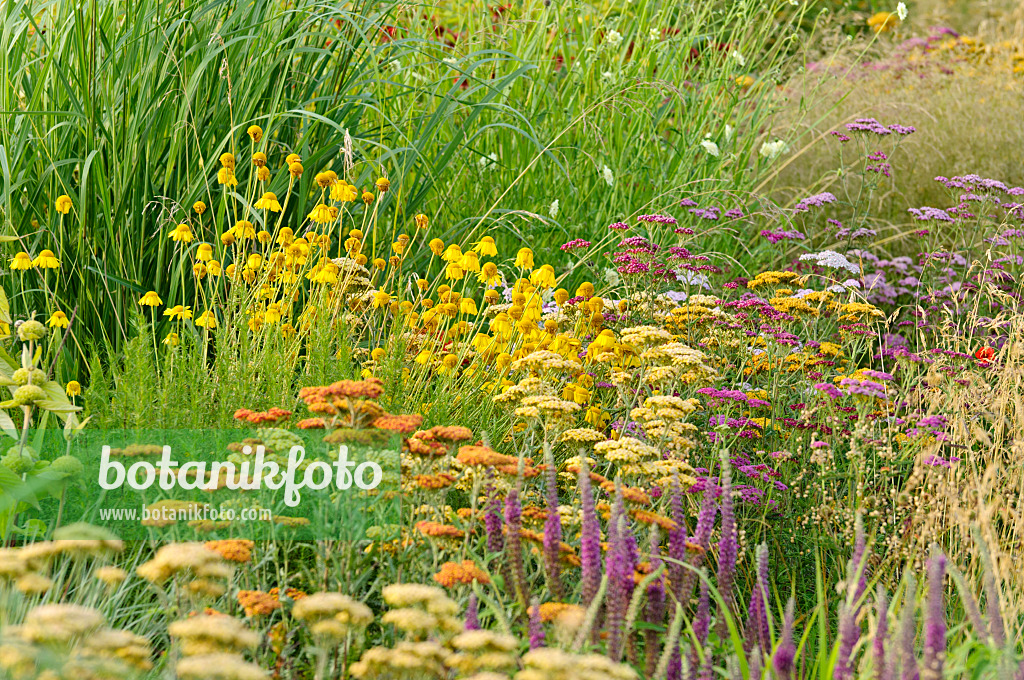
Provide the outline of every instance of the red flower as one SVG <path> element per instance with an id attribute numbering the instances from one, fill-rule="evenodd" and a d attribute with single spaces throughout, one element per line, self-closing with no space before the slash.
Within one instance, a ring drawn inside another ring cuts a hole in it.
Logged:
<path id="1" fill-rule="evenodd" d="M 991 347 L 979 347 L 975 353 L 975 358 L 984 365 L 991 363 L 995 355 L 995 349 Z"/>

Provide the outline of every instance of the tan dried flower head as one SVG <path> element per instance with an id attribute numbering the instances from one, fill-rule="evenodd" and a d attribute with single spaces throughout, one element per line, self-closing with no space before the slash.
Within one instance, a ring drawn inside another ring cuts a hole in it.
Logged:
<path id="1" fill-rule="evenodd" d="M 205 576 L 227 578 L 232 573 L 219 554 L 199 543 L 173 543 L 160 548 L 152 559 L 136 568 L 138 575 L 151 582 L 158 585 L 177 575 L 186 573 L 201 577 Z"/>
<path id="2" fill-rule="evenodd" d="M 298 601 L 291 612 L 295 618 L 309 623 L 311 632 L 319 639 L 342 643 L 351 631 L 364 628 L 373 621 L 373 612 L 367 605 L 341 593 L 319 592 L 305 597 Z"/>
<path id="3" fill-rule="evenodd" d="M 375 647 L 364 652 L 360 660 L 350 667 L 350 671 L 353 676 L 360 679 L 393 678 L 432 678 L 445 676 L 447 672 L 445 663 L 450 652 L 436 641 L 414 642 L 401 640 L 393 648 Z"/>
<path id="4" fill-rule="evenodd" d="M 85 638 L 79 651 L 84 657 L 95 657 L 120 661 L 137 670 L 148 670 L 153 667 L 150 660 L 152 652 L 149 641 L 145 638 L 125 630 L 111 629 L 102 629 Z"/>
<path id="5" fill-rule="evenodd" d="M 22 559 L 31 566 L 48 564 L 58 556 L 65 555 L 75 560 L 90 557 L 106 557 L 121 552 L 124 547 L 123 541 L 111 539 L 62 539 L 64 540 L 42 541 L 28 545 L 20 549 Z"/>
<path id="6" fill-rule="evenodd" d="M 37 643 L 57 643 L 66 644 L 103 626 L 104 620 L 102 614 L 94 609 L 74 604 L 48 604 L 35 607 L 27 613 L 21 626 L 11 627 L 6 631 L 27 642 Z"/>
<path id="7" fill-rule="evenodd" d="M 182 654 L 186 656 L 194 656 L 224 653 L 238 653 L 256 647 L 262 638 L 259 634 L 250 630 L 239 620 L 229 616 L 203 614 L 174 622 L 168 626 L 168 634 L 180 642 Z"/>
<path id="8" fill-rule="evenodd" d="M 187 657 L 178 662 L 175 669 L 179 678 L 183 680 L 269 680 L 270 674 L 260 667 L 247 661 L 239 654 L 217 653 Z"/>

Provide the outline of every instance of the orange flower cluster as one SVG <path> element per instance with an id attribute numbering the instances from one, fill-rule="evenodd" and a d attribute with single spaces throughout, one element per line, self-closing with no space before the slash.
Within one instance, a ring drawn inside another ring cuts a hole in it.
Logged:
<path id="1" fill-rule="evenodd" d="M 239 605 L 243 607 L 246 616 L 251 617 L 267 615 L 276 610 L 281 608 L 281 604 L 277 598 L 269 593 L 256 590 L 240 590 L 236 596 Z"/>
<path id="2" fill-rule="evenodd" d="M 326 426 L 324 419 L 315 417 L 301 420 L 296 424 L 299 429 L 324 429 Z"/>
<path id="3" fill-rule="evenodd" d="M 276 587 L 267 592 L 255 590 L 240 590 L 236 596 L 238 602 L 244 609 L 246 616 L 251 617 L 267 615 L 281 608 L 280 597 L 280 589 Z M 296 601 L 306 597 L 306 592 L 293 588 L 286 588 L 285 596 Z"/>
<path id="4" fill-rule="evenodd" d="M 444 456 L 447 452 L 447 446 L 439 442 L 428 440 L 422 440 L 415 435 L 406 441 L 406 447 L 410 453 L 421 456 Z"/>
<path id="5" fill-rule="evenodd" d="M 334 398 L 374 399 L 383 394 L 383 383 L 380 379 L 372 377 L 361 381 L 344 380 L 338 381 L 327 386 L 304 387 L 300 390 L 299 396 L 308 406 L 318 402 L 328 401 Z"/>
<path id="6" fill-rule="evenodd" d="M 579 605 L 560 602 L 548 602 L 539 605 L 539 617 L 542 623 L 550 623 L 556 620 L 563 612 L 582 609 Z M 528 609 L 528 614 L 533 615 L 536 606 L 530 606 Z"/>
<path id="7" fill-rule="evenodd" d="M 651 500 L 648 494 L 641 489 L 632 487 L 622 486 L 621 488 L 624 500 L 638 504 L 647 506 L 651 504 Z M 599 485 L 609 496 L 614 496 L 615 492 L 615 483 L 611 481 L 605 481 Z"/>
<path id="8" fill-rule="evenodd" d="M 432 475 L 417 475 L 415 478 L 416 485 L 421 488 L 426 489 L 433 490 L 445 488 L 451 485 L 457 479 L 454 475 L 447 473 L 440 473 Z"/>
<path id="9" fill-rule="evenodd" d="M 394 431 L 404 435 L 407 435 L 415 431 L 422 424 L 423 416 L 418 414 L 409 414 L 407 415 L 387 415 L 381 416 L 375 419 L 372 424 L 377 429 Z"/>
<path id="10" fill-rule="evenodd" d="M 235 420 L 245 421 L 255 425 L 261 425 L 269 423 L 275 424 L 287 420 L 293 412 L 275 407 L 263 412 L 255 412 L 251 410 L 242 408 L 237 410 L 234 414 Z"/>
<path id="11" fill-rule="evenodd" d="M 676 522 L 670 518 L 651 511 L 638 508 L 631 511 L 630 514 L 636 520 L 644 524 L 655 524 L 660 527 L 663 531 L 674 531 L 677 527 Z"/>
<path id="12" fill-rule="evenodd" d="M 447 562 L 442 565 L 440 571 L 432 577 L 440 585 L 450 588 L 458 584 L 468 585 L 475 582 L 485 585 L 492 583 L 486 573 L 469 560 L 465 560 L 460 563 L 454 562 Z"/>
<path id="13" fill-rule="evenodd" d="M 209 549 L 214 551 L 219 554 L 226 560 L 239 563 L 246 563 L 251 560 L 252 550 L 254 546 L 254 542 L 250 540 L 240 539 L 226 539 L 222 540 L 206 541 L 205 546 Z"/>
<path id="14" fill-rule="evenodd" d="M 510 465 L 515 466 L 519 462 L 516 457 L 499 453 L 487 447 L 471 445 L 461 446 L 455 459 L 464 466 L 475 466 L 494 467 Z"/>
<path id="15" fill-rule="evenodd" d="M 425 520 L 416 523 L 415 528 L 421 533 L 429 537 L 440 538 L 449 538 L 460 539 L 464 537 L 465 533 L 456 527 L 433 521 Z"/>

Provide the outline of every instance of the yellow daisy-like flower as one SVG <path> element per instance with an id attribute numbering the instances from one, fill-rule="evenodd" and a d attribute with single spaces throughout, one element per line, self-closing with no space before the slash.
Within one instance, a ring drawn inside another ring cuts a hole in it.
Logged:
<path id="1" fill-rule="evenodd" d="M 261 197 L 254 205 L 255 208 L 259 210 L 268 210 L 272 212 L 281 212 L 281 206 L 275 193 L 271 192 L 266 192 Z"/>
<path id="2" fill-rule="evenodd" d="M 36 259 L 31 262 L 33 266 L 45 269 L 55 269 L 60 267 L 60 263 L 59 261 L 51 250 L 43 250 Z"/>
<path id="3" fill-rule="evenodd" d="M 169 238 L 175 242 L 188 243 L 192 241 L 194 237 L 191 228 L 186 224 L 179 224 L 169 233 Z"/>
<path id="4" fill-rule="evenodd" d="M 252 156 L 252 163 L 258 168 L 262 168 L 266 166 L 267 160 L 266 154 L 262 152 L 255 152 Z"/>
<path id="5" fill-rule="evenodd" d="M 196 326 L 209 329 L 215 329 L 217 326 L 217 320 L 215 315 L 211 311 L 207 310 L 200 315 L 195 321 Z"/>
<path id="6" fill-rule="evenodd" d="M 243 240 L 255 238 L 256 234 L 253 224 L 247 220 L 240 220 L 235 225 L 232 230 L 234 237 L 239 240 Z"/>
<path id="7" fill-rule="evenodd" d="M 162 343 L 172 346 L 177 346 L 180 344 L 180 340 L 179 335 L 175 332 L 170 332 L 162 341 Z"/>
<path id="8" fill-rule="evenodd" d="M 164 311 L 164 316 L 168 316 L 174 319 L 190 319 L 194 316 L 190 306 L 177 305 Z"/>
<path id="9" fill-rule="evenodd" d="M 450 262 L 445 269 L 445 279 L 459 281 L 464 277 L 464 270 L 455 262 Z"/>
<path id="10" fill-rule="evenodd" d="M 899 23 L 899 16 L 895 13 L 882 11 L 874 14 L 867 20 L 868 26 L 876 33 L 880 33 L 888 31 L 894 28 Z"/>
<path id="11" fill-rule="evenodd" d="M 552 265 L 546 264 L 530 273 L 530 283 L 538 288 L 551 288 L 555 286 L 557 281 Z"/>
<path id="12" fill-rule="evenodd" d="M 263 131 L 261 127 L 257 125 L 251 125 L 247 130 L 248 135 L 254 143 L 260 142 L 263 136 Z"/>
<path id="13" fill-rule="evenodd" d="M 294 162 L 288 165 L 288 170 L 292 177 L 297 178 L 301 176 L 304 170 L 303 166 L 298 162 Z"/>
<path id="14" fill-rule="evenodd" d="M 155 291 L 149 291 L 139 299 L 139 305 L 146 306 L 154 307 L 163 304 L 163 302 Z"/>
<path id="15" fill-rule="evenodd" d="M 235 168 L 236 163 L 234 155 L 230 153 L 223 153 L 219 158 L 220 162 L 223 167 L 228 168 L 232 170 Z"/>
<path id="16" fill-rule="evenodd" d="M 338 180 L 331 188 L 330 199 L 341 202 L 354 202 L 358 196 L 358 192 L 356 188 L 343 180 Z"/>
<path id="17" fill-rule="evenodd" d="M 384 193 L 388 191 L 390 187 L 390 181 L 386 178 L 383 177 L 378 179 L 375 183 L 376 188 L 380 193 Z"/>
<path id="18" fill-rule="evenodd" d="M 363 202 L 367 205 L 373 203 L 375 199 L 374 194 L 368 191 L 364 191 L 361 196 Z"/>
<path id="19" fill-rule="evenodd" d="M 211 276 L 219 276 L 222 270 L 220 262 L 216 260 L 213 260 L 208 263 L 207 268 L 208 271 Z"/>
<path id="20" fill-rule="evenodd" d="M 332 220 L 332 215 L 329 206 L 323 204 L 319 204 L 309 213 L 308 218 L 314 222 L 319 224 L 330 223 Z"/>
<path id="21" fill-rule="evenodd" d="M 418 229 L 423 230 L 427 229 L 429 222 L 429 218 L 424 214 L 420 213 L 420 214 L 415 215 L 414 220 L 416 225 Z"/>
<path id="22" fill-rule="evenodd" d="M 238 183 L 232 168 L 223 167 L 218 170 L 218 183 L 227 186 L 237 186 Z"/>
<path id="23" fill-rule="evenodd" d="M 73 397 L 81 395 L 82 391 L 82 386 L 78 381 L 72 380 L 67 383 L 66 388 L 66 393 L 68 397 Z"/>
<path id="24" fill-rule="evenodd" d="M 197 201 L 192 205 L 193 209 L 196 214 L 201 215 L 205 212 L 207 208 L 206 204 L 202 201 Z"/>
<path id="25" fill-rule="evenodd" d="M 298 163 L 302 161 L 299 155 L 292 153 L 287 156 L 285 160 L 285 166 L 289 166 L 294 163 Z"/>
<path id="26" fill-rule="evenodd" d="M 447 247 L 441 258 L 448 262 L 458 262 L 462 257 L 461 247 L 457 244 L 452 244 Z"/>
<path id="27" fill-rule="evenodd" d="M 19 252 L 10 262 L 10 268 L 13 270 L 29 270 L 34 266 L 31 258 L 26 252 Z"/>
<path id="28" fill-rule="evenodd" d="M 72 199 L 66 195 L 60 195 L 55 202 L 55 209 L 61 214 L 68 214 L 72 206 Z"/>
<path id="29" fill-rule="evenodd" d="M 497 251 L 494 239 L 489 236 L 484 236 L 480 241 L 473 246 L 472 250 L 482 256 L 489 257 L 497 256 Z"/>
<path id="30" fill-rule="evenodd" d="M 338 182 L 338 178 L 337 173 L 327 170 L 316 174 L 314 179 L 320 188 L 327 188 L 332 186 Z"/>
<path id="31" fill-rule="evenodd" d="M 196 255 L 197 259 L 203 262 L 208 262 L 213 259 L 213 252 L 212 245 L 207 243 L 200 243 L 197 248 Z"/>
<path id="32" fill-rule="evenodd" d="M 524 247 L 519 250 L 514 265 L 519 268 L 532 270 L 534 267 L 534 258 L 532 250 Z"/>
<path id="33" fill-rule="evenodd" d="M 501 281 L 501 276 L 496 264 L 493 262 L 487 262 L 482 265 L 481 270 L 478 276 L 478 281 L 490 286 L 499 284 Z"/>
<path id="34" fill-rule="evenodd" d="M 48 326 L 53 327 L 68 328 L 70 321 L 63 311 L 58 310 L 52 314 L 48 321 Z"/>

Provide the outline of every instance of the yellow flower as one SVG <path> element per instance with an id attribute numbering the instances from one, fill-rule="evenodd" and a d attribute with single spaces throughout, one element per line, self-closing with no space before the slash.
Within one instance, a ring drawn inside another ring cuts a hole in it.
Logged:
<path id="1" fill-rule="evenodd" d="M 171 332 L 163 339 L 162 343 L 172 346 L 177 346 L 181 343 L 178 334 L 175 332 Z"/>
<path id="2" fill-rule="evenodd" d="M 294 241 L 294 233 L 292 229 L 288 227 L 283 227 L 280 231 L 277 240 L 277 244 L 283 246 L 290 246 Z"/>
<path id="3" fill-rule="evenodd" d="M 318 204 L 307 217 L 314 222 L 319 223 L 328 223 L 332 221 L 332 215 L 329 207 L 324 204 Z"/>
<path id="4" fill-rule="evenodd" d="M 193 266 L 193 273 L 196 278 L 201 280 L 208 273 L 208 268 L 201 262 L 196 262 Z"/>
<path id="5" fill-rule="evenodd" d="M 272 212 L 281 212 L 281 206 L 275 193 L 269 192 L 265 192 L 262 196 L 254 205 L 255 208 L 259 210 L 268 210 Z"/>
<path id="6" fill-rule="evenodd" d="M 478 311 L 474 298 L 465 297 L 460 300 L 460 311 L 465 314 L 472 315 L 476 315 Z"/>
<path id="7" fill-rule="evenodd" d="M 213 257 L 212 245 L 207 243 L 200 243 L 196 252 L 197 259 L 203 262 L 209 262 Z"/>
<path id="8" fill-rule="evenodd" d="M 464 271 L 457 263 L 451 262 L 446 266 L 445 273 L 446 279 L 458 281 L 464 277 Z"/>
<path id="9" fill-rule="evenodd" d="M 218 170 L 218 183 L 222 185 L 231 186 L 237 186 L 238 183 L 233 170 L 226 167 L 223 167 Z"/>
<path id="10" fill-rule="evenodd" d="M 480 266 L 477 253 L 472 251 L 467 251 L 459 261 L 459 266 L 467 272 L 473 272 L 475 273 L 480 271 Z"/>
<path id="11" fill-rule="evenodd" d="M 898 14 L 894 13 L 882 11 L 872 15 L 867 21 L 868 26 L 876 33 L 886 32 L 894 28 L 899 22 Z"/>
<path id="12" fill-rule="evenodd" d="M 240 220 L 235 225 L 232 230 L 234 237 L 239 240 L 243 240 L 255 238 L 256 233 L 253 224 L 247 220 Z"/>
<path id="13" fill-rule="evenodd" d="M 375 198 L 373 194 L 368 191 L 364 191 L 361 196 L 362 200 L 363 200 L 364 204 L 368 205 L 374 202 Z"/>
<path id="14" fill-rule="evenodd" d="M 55 202 L 56 211 L 62 214 L 68 214 L 72 206 L 72 199 L 66 195 L 60 195 Z"/>
<path id="15" fill-rule="evenodd" d="M 194 316 L 190 306 L 177 305 L 164 311 L 164 316 L 168 316 L 174 319 L 190 319 Z"/>
<path id="16" fill-rule="evenodd" d="M 351 202 L 355 201 L 358 195 L 357 189 L 343 180 L 340 180 L 331 187 L 330 196 L 332 200 L 343 202 Z"/>
<path id="17" fill-rule="evenodd" d="M 373 261 L 373 265 L 376 269 L 380 270 L 384 270 L 387 264 L 385 260 L 381 258 L 375 258 Z"/>
<path id="18" fill-rule="evenodd" d="M 550 264 L 546 264 L 531 273 L 530 282 L 538 288 L 550 288 L 555 286 L 557 282 L 553 267 Z"/>
<path id="19" fill-rule="evenodd" d="M 533 253 L 531 249 L 523 247 L 519 250 L 515 262 L 515 266 L 524 269 L 533 269 L 534 263 Z"/>
<path id="20" fill-rule="evenodd" d="M 208 264 L 207 268 L 210 275 L 213 276 L 219 276 L 221 273 L 221 265 L 219 261 L 215 260 L 211 260 Z"/>
<path id="21" fill-rule="evenodd" d="M 482 265 L 481 271 L 478 276 L 478 281 L 487 285 L 496 285 L 501 282 L 501 277 L 496 264 L 493 262 L 487 262 Z"/>
<path id="22" fill-rule="evenodd" d="M 185 224 L 179 224 L 169 233 L 169 238 L 176 242 L 190 243 L 194 237 L 189 225 Z"/>
<path id="23" fill-rule="evenodd" d="M 265 167 L 267 160 L 265 153 L 261 152 L 257 152 L 252 155 L 252 160 L 253 164 L 259 168 Z"/>
<path id="24" fill-rule="evenodd" d="M 69 324 L 69 320 L 63 311 L 58 310 L 53 313 L 48 321 L 48 325 L 52 328 L 53 327 L 68 328 Z"/>
<path id="25" fill-rule="evenodd" d="M 230 153 L 225 153 L 220 156 L 219 160 L 222 166 L 227 169 L 234 170 L 236 164 L 234 155 Z"/>
<path id="26" fill-rule="evenodd" d="M 262 230 L 257 233 L 257 240 L 262 244 L 268 244 L 272 240 L 272 236 L 267 230 Z"/>
<path id="27" fill-rule="evenodd" d="M 257 168 L 257 180 L 265 182 L 270 179 L 270 170 L 265 166 L 261 166 Z"/>
<path id="28" fill-rule="evenodd" d="M 217 326 L 217 320 L 215 315 L 211 311 L 207 310 L 200 315 L 200 317 L 195 320 L 195 326 L 211 329 L 215 329 Z"/>
<path id="29" fill-rule="evenodd" d="M 461 247 L 457 244 L 452 244 L 447 247 L 441 258 L 448 262 L 458 262 L 462 257 Z"/>
<path id="30" fill-rule="evenodd" d="M 254 254 L 249 255 L 246 261 L 246 267 L 253 270 L 259 270 L 262 265 L 263 260 L 261 255 L 257 253 L 252 253 Z"/>
<path id="31" fill-rule="evenodd" d="M 376 188 L 379 192 L 384 193 L 388 191 L 390 187 L 390 181 L 386 178 L 381 177 L 375 183 Z"/>
<path id="32" fill-rule="evenodd" d="M 404 252 L 406 243 L 405 241 L 396 241 L 392 243 L 392 249 L 395 254 L 400 255 Z"/>
<path id="33" fill-rule="evenodd" d="M 202 201 L 196 201 L 193 205 L 193 210 L 197 213 L 195 214 L 201 215 L 205 212 L 207 208 L 206 204 Z"/>
<path id="34" fill-rule="evenodd" d="M 304 168 L 299 162 L 294 162 L 288 165 L 288 170 L 292 177 L 297 178 L 301 176 L 303 172 Z"/>
<path id="35" fill-rule="evenodd" d="M 223 245 L 232 245 L 235 241 L 235 234 L 230 230 L 221 234 L 220 239 Z"/>
<path id="36" fill-rule="evenodd" d="M 78 381 L 73 380 L 68 382 L 66 386 L 66 392 L 67 396 L 72 397 L 81 395 L 82 391 L 82 387 Z"/>
<path id="37" fill-rule="evenodd" d="M 33 265 L 31 257 L 26 252 L 19 252 L 10 262 L 10 268 L 13 270 L 27 270 L 31 269 Z"/>
<path id="38" fill-rule="evenodd" d="M 298 163 L 302 161 L 299 155 L 292 153 L 287 156 L 285 160 L 285 165 L 290 166 L 294 163 Z"/>
<path id="39" fill-rule="evenodd" d="M 55 269 L 60 267 L 60 263 L 57 259 L 52 251 L 48 250 L 43 250 L 36 259 L 31 262 L 33 266 L 46 269 Z"/>
<path id="40" fill-rule="evenodd" d="M 316 174 L 314 178 L 315 182 L 322 188 L 326 188 L 334 185 L 338 180 L 337 174 L 335 172 L 328 170 Z"/>
<path id="41" fill-rule="evenodd" d="M 443 255 L 445 251 L 445 247 L 443 241 L 437 238 L 430 240 L 428 245 L 431 251 L 434 255 L 439 257 Z"/>
<path id="42" fill-rule="evenodd" d="M 416 215 L 414 219 L 417 229 L 426 230 L 429 224 L 429 219 L 426 215 L 421 213 Z"/>
<path id="43" fill-rule="evenodd" d="M 473 250 L 482 256 L 489 257 L 497 256 L 497 251 L 494 239 L 489 236 L 484 236 L 478 243 L 474 245 Z"/>
<path id="44" fill-rule="evenodd" d="M 164 304 L 155 291 L 149 291 L 139 299 L 139 305 L 146 306 L 155 307 Z"/>
<path id="45" fill-rule="evenodd" d="M 282 309 L 280 303 L 273 303 L 268 306 L 265 315 L 265 322 L 271 324 L 279 322 L 283 315 Z"/>
<path id="46" fill-rule="evenodd" d="M 252 125 L 247 129 L 247 133 L 254 143 L 260 142 L 263 136 L 263 131 L 261 127 L 257 125 Z"/>
<path id="47" fill-rule="evenodd" d="M 391 300 L 391 295 L 383 291 L 376 291 L 372 297 L 372 304 L 375 309 L 387 306 Z"/>

